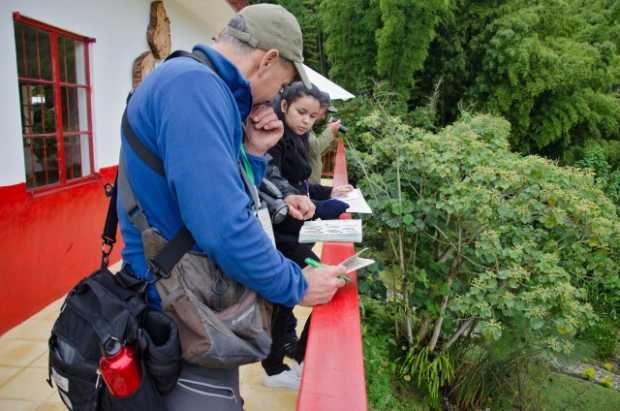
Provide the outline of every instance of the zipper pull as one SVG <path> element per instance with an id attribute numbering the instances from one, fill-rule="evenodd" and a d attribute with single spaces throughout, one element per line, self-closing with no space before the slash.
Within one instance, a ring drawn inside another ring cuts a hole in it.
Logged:
<path id="1" fill-rule="evenodd" d="M 95 385 L 95 390 L 97 390 L 99 388 L 101 380 L 101 372 L 99 368 L 98 368 L 96 372 L 97 374 L 97 379 Z"/>

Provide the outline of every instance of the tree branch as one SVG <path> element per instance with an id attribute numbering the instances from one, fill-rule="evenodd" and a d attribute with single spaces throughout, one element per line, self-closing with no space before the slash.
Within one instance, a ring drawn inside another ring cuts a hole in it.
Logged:
<path id="1" fill-rule="evenodd" d="M 449 340 L 444 346 L 444 350 L 448 350 L 469 327 L 473 324 L 474 320 L 474 318 L 470 318 L 461 325 L 457 331 Z"/>

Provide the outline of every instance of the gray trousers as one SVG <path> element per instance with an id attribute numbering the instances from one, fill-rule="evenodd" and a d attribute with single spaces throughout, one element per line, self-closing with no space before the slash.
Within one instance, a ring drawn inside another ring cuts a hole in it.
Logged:
<path id="1" fill-rule="evenodd" d="M 243 402 L 239 390 L 239 369 L 208 369 L 184 362 L 176 387 L 165 398 L 168 411 L 243 411 Z"/>

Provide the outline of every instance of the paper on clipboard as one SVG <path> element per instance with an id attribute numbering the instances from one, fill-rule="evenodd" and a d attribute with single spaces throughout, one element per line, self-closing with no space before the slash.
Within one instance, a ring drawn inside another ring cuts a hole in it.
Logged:
<path id="1" fill-rule="evenodd" d="M 364 197 L 360 189 L 357 188 L 347 193 L 344 197 L 340 197 L 336 198 L 350 205 L 346 212 L 353 213 L 372 214 L 372 210 L 369 206 Z"/>
<path id="2" fill-rule="evenodd" d="M 362 242 L 362 227 L 361 220 L 316 220 L 312 221 L 305 221 L 299 233 L 299 243 L 310 243 L 323 241 L 336 242 Z"/>
<path id="3" fill-rule="evenodd" d="M 366 247 L 354 255 L 344 260 L 340 263 L 345 269 L 347 274 L 358 270 L 362 268 L 366 267 L 375 263 L 375 260 L 367 258 L 360 257 L 360 253 L 361 254 L 368 249 Z"/>

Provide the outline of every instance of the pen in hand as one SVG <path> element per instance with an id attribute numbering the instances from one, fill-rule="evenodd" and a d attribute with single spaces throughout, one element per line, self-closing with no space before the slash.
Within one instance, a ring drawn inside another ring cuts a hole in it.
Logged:
<path id="1" fill-rule="evenodd" d="M 304 261 L 306 264 L 314 268 L 319 268 L 321 267 L 321 263 L 311 258 L 306 258 Z M 348 282 L 352 281 L 351 277 L 346 274 L 342 274 L 344 275 L 339 275 L 338 278 L 344 280 L 342 281 Z"/>

